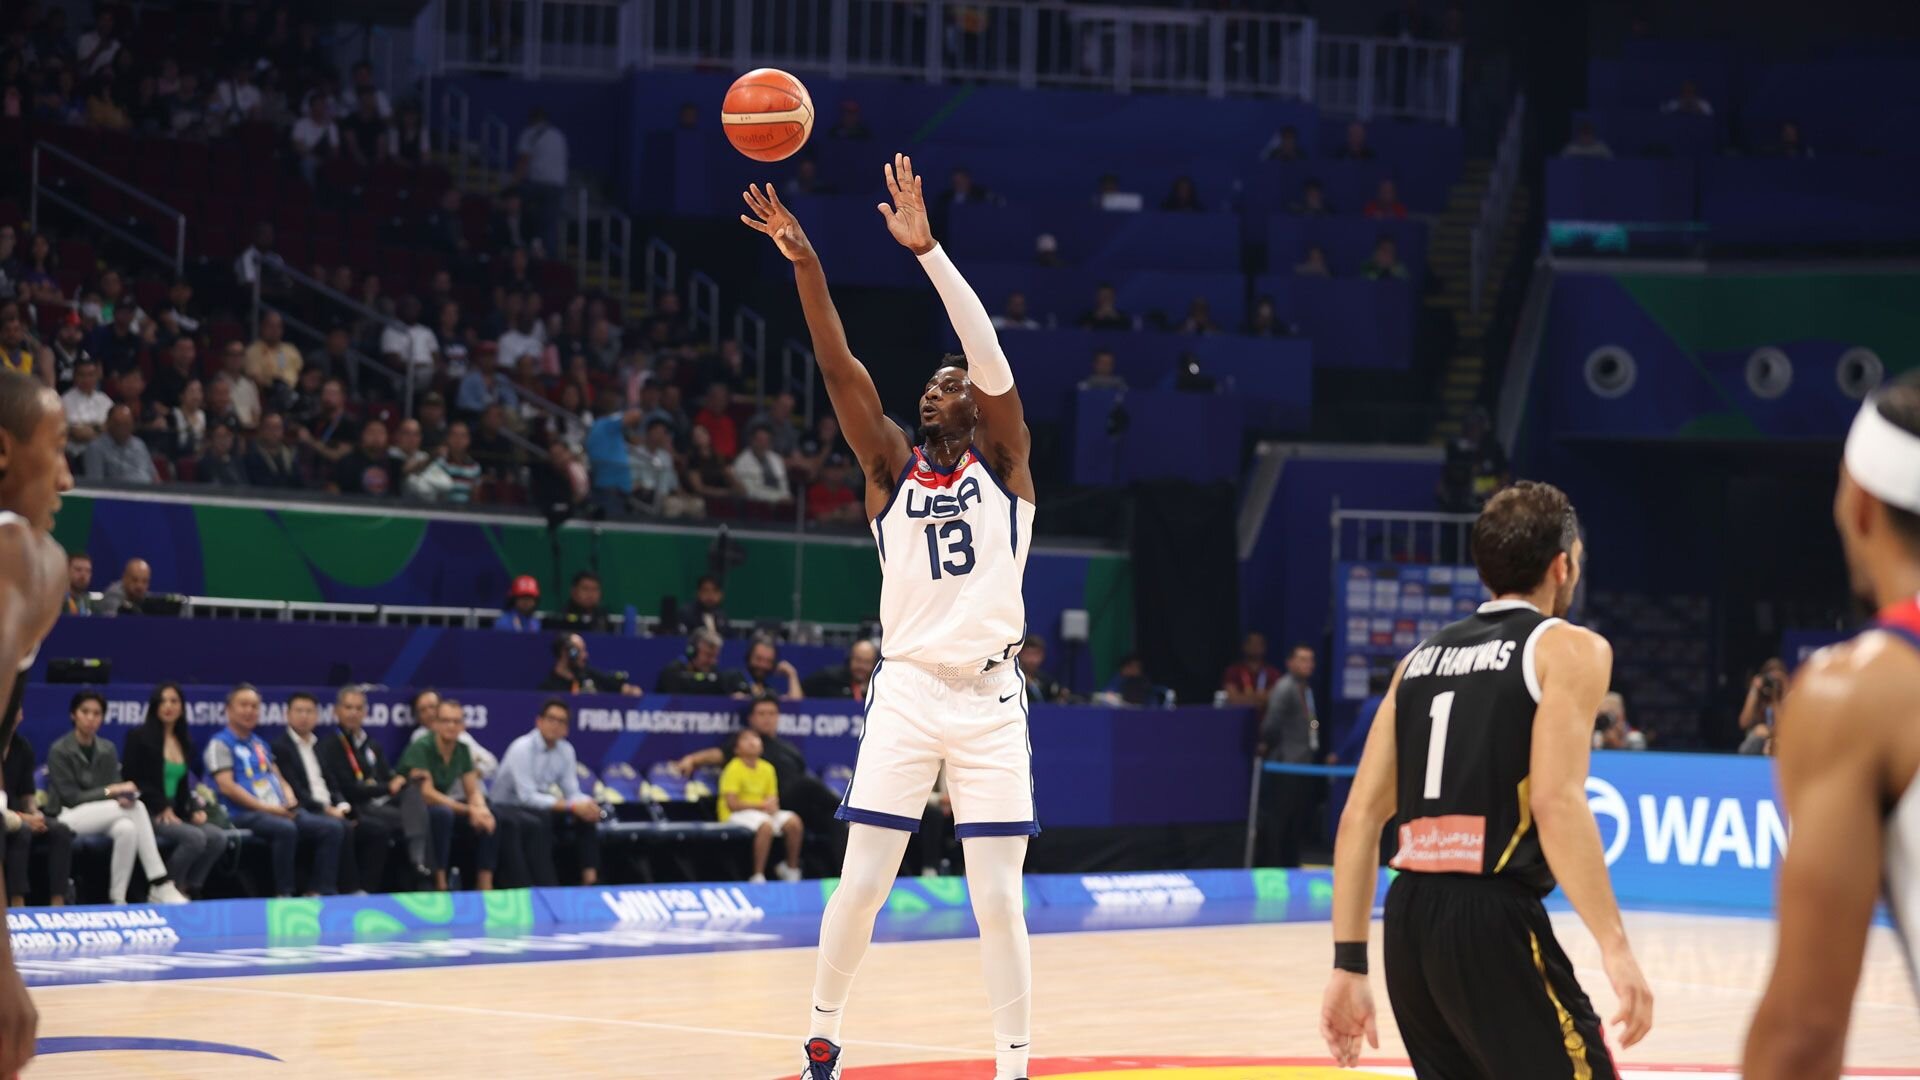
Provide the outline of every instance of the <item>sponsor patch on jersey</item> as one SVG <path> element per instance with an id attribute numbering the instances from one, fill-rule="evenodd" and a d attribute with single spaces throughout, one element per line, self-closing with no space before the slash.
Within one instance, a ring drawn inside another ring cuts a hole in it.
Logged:
<path id="1" fill-rule="evenodd" d="M 1422 872 L 1479 874 L 1483 870 L 1485 850 L 1485 817 L 1478 815 L 1442 815 L 1416 819 L 1401 826 L 1399 850 L 1390 863 L 1396 869 Z"/>

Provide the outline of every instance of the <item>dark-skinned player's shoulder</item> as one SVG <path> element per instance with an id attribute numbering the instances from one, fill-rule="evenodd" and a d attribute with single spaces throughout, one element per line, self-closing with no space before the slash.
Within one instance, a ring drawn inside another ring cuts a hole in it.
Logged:
<path id="1" fill-rule="evenodd" d="M 1920 652 L 1895 635 L 1871 630 L 1847 641 L 1820 649 L 1799 666 L 1782 707 L 1789 715 L 1782 721 L 1780 737 L 1783 746 L 1799 741 L 1789 730 L 1796 726 L 1816 726 L 1821 730 L 1817 740 L 1807 740 L 1833 749 L 1843 745 L 1878 755 L 1876 734 L 1887 730 L 1888 722 L 1903 723 L 1911 711 L 1913 697 L 1920 686 Z"/>

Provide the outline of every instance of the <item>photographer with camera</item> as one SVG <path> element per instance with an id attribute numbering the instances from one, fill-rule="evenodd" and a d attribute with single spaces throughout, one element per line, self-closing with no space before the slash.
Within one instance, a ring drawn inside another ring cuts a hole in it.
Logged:
<path id="1" fill-rule="evenodd" d="M 570 693 L 617 693 L 629 696 L 641 696 L 641 688 L 628 682 L 625 672 L 608 672 L 591 668 L 586 644 L 582 636 L 574 633 L 562 633 L 552 640 L 553 666 L 547 677 L 539 684 L 539 690 Z"/>
<path id="2" fill-rule="evenodd" d="M 1744 737 L 1737 752 L 1744 755 L 1770 754 L 1777 711 L 1784 697 L 1788 682 L 1788 672 L 1784 661 L 1776 657 L 1765 661 L 1751 680 L 1739 719 L 1739 725 Z"/>
<path id="3" fill-rule="evenodd" d="M 1623 696 L 1616 692 L 1610 692 L 1604 696 L 1597 714 L 1592 746 L 1596 750 L 1647 750 L 1647 742 L 1644 734 L 1631 726 L 1626 719 L 1626 709 Z"/>

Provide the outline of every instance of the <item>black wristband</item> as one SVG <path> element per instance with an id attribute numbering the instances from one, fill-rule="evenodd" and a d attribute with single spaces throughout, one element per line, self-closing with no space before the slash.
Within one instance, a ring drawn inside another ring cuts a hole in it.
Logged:
<path id="1" fill-rule="evenodd" d="M 1334 969 L 1362 975 L 1368 974 L 1368 944 L 1364 941 L 1357 942 L 1336 942 L 1334 948 Z"/>

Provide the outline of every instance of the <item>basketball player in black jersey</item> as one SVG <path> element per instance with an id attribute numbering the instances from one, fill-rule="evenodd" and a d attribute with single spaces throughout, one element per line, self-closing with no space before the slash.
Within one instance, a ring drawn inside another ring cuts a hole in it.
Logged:
<path id="1" fill-rule="evenodd" d="M 1584 795 L 1594 718 L 1609 684 L 1612 650 L 1600 635 L 1564 622 L 1584 557 L 1575 512 L 1564 494 L 1548 485 L 1522 481 L 1491 499 L 1471 530 L 1473 562 L 1495 599 L 1424 641 L 1401 663 L 1368 738 L 1336 841 L 1333 925 L 1336 965 L 1324 997 L 1320 1031 L 1340 1066 L 1357 1065 L 1363 1040 L 1379 1047 L 1366 964 L 1380 832 L 1391 819 L 1398 824 L 1397 876 L 1386 900 L 1383 934 L 1387 992 L 1415 1073 L 1424 1080 L 1612 1080 L 1616 1075 L 1600 1022 L 1555 938 L 1541 899 L 1557 881 L 1601 947 L 1606 972 L 1618 997 L 1622 1045 L 1635 1045 L 1652 1026 L 1652 995 L 1631 951 L 1608 878 L 1600 836 Z"/>

